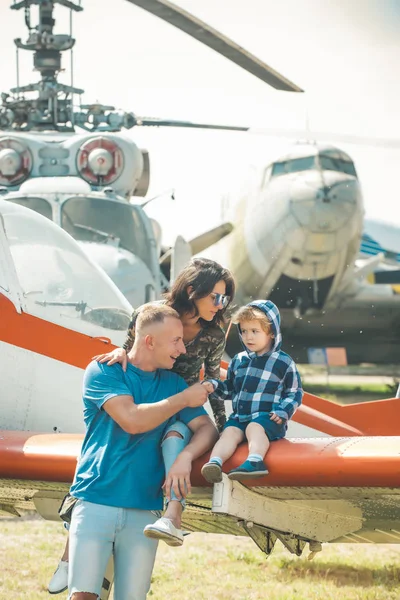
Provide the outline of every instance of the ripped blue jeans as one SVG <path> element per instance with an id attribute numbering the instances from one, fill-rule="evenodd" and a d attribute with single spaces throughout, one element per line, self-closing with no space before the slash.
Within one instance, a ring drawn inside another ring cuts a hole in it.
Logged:
<path id="1" fill-rule="evenodd" d="M 165 467 L 166 476 L 177 457 L 188 444 L 192 436 L 191 430 L 181 421 L 175 421 L 173 424 L 168 426 L 161 444 L 162 455 Z M 178 500 L 173 490 L 171 488 L 171 500 Z M 175 436 L 165 437 L 172 432 L 177 432 L 180 436 Z M 183 509 L 185 506 L 185 499 L 180 499 Z"/>

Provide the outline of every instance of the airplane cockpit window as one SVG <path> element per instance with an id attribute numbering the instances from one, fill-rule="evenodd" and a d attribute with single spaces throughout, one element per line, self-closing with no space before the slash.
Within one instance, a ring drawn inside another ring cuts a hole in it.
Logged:
<path id="1" fill-rule="evenodd" d="M 326 155 L 320 154 L 319 159 L 320 165 L 322 169 L 336 171 L 348 174 L 357 177 L 357 175 L 353 161 L 345 160 L 343 158 Z"/>
<path id="2" fill-rule="evenodd" d="M 92 197 L 85 198 L 79 197 L 70 199 L 62 205 L 61 214 L 61 223 L 63 228 L 75 239 L 80 241 L 101 243 L 113 245 L 127 250 L 142 260 L 151 269 L 148 237 L 138 209 L 134 206 Z"/>
<path id="3" fill-rule="evenodd" d="M 310 170 L 315 168 L 315 156 L 311 156 L 307 157 L 303 157 L 285 161 L 279 162 L 275 162 L 272 166 L 272 177 L 286 174 L 296 172 Z"/>
<path id="4" fill-rule="evenodd" d="M 19 282 L 23 292 L 28 312 L 44 317 L 49 320 L 83 332 L 91 331 L 90 326 L 81 324 L 85 322 L 100 326 L 106 329 L 122 331 L 126 329 L 129 323 L 131 308 L 128 302 L 98 266 L 93 264 L 76 242 L 60 228 L 31 211 L 15 210 L 16 208 L 3 213 L 6 234 Z"/>
<path id="5" fill-rule="evenodd" d="M 42 215 L 52 221 L 52 210 L 51 206 L 45 199 L 36 197 L 22 197 L 20 198 L 10 198 L 9 201 L 16 204 L 23 206 L 32 210 Z"/>

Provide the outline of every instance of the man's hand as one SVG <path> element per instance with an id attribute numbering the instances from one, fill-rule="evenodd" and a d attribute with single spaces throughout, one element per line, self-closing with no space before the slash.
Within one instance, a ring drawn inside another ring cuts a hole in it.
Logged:
<path id="1" fill-rule="evenodd" d="M 283 423 L 283 419 L 272 412 L 271 414 L 270 412 L 270 419 L 280 425 Z"/>
<path id="2" fill-rule="evenodd" d="M 191 486 L 190 477 L 192 466 L 192 461 L 190 456 L 185 455 L 185 450 L 178 455 L 178 456 L 167 475 L 163 488 L 167 499 L 171 500 L 171 491 L 172 489 L 179 500 L 186 497 L 191 491 Z"/>
<path id="3" fill-rule="evenodd" d="M 208 394 L 213 393 L 215 390 L 215 388 L 213 384 L 209 381 L 205 381 L 207 380 L 201 382 L 201 383 L 207 390 Z"/>
<path id="4" fill-rule="evenodd" d="M 203 406 L 206 401 L 207 401 L 210 391 L 208 385 L 197 383 L 185 389 L 182 393 L 186 406 L 194 408 L 195 407 Z"/>

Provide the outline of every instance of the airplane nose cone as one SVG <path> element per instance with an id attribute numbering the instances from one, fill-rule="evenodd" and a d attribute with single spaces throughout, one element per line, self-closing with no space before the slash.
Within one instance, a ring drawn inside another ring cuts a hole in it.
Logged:
<path id="1" fill-rule="evenodd" d="M 299 224 L 312 231 L 319 232 L 333 232 L 341 228 L 356 212 L 360 195 L 358 181 L 353 177 L 343 173 L 327 171 L 317 177 L 298 178 L 293 184 L 291 191 L 291 210 Z"/>

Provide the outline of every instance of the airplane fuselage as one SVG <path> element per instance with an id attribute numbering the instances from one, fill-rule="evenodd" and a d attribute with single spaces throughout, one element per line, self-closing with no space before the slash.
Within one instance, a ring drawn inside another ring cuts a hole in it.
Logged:
<path id="1" fill-rule="evenodd" d="M 354 274 L 356 260 L 359 254 L 363 228 L 364 209 L 361 189 L 354 165 L 349 156 L 333 147 L 307 144 L 297 146 L 288 154 L 267 167 L 249 193 L 241 197 L 226 216 L 231 218 L 234 228 L 232 234 L 211 249 L 208 255 L 225 263 L 234 273 L 237 283 L 237 295 L 235 302 L 240 305 L 257 298 L 269 298 L 277 304 L 282 312 L 285 349 L 299 362 L 308 362 L 307 350 L 311 347 L 346 346 L 348 362 L 393 362 L 397 334 L 400 329 L 400 307 L 393 303 L 394 291 L 391 286 L 361 286 Z M 368 330 L 375 335 L 375 343 L 367 346 L 361 335 Z M 228 348 L 232 354 L 239 347 L 234 333 Z"/>
<path id="2" fill-rule="evenodd" d="M 323 168 L 319 161 L 318 147 L 312 146 L 302 146 L 297 149 L 297 157 L 279 161 L 266 169 L 258 185 L 250 194 L 239 201 L 234 218 L 235 228 L 233 235 L 221 244 L 229 244 L 230 265 L 238 279 L 238 288 L 241 301 L 257 297 L 270 297 L 281 307 L 297 308 L 300 314 L 311 308 L 322 308 L 325 304 L 348 268 L 352 266 L 357 255 L 362 232 L 363 204 L 360 186 L 355 174 Z M 276 165 L 292 164 L 299 170 L 293 171 L 273 173 Z M 312 157 L 301 157 L 307 153 Z"/>

